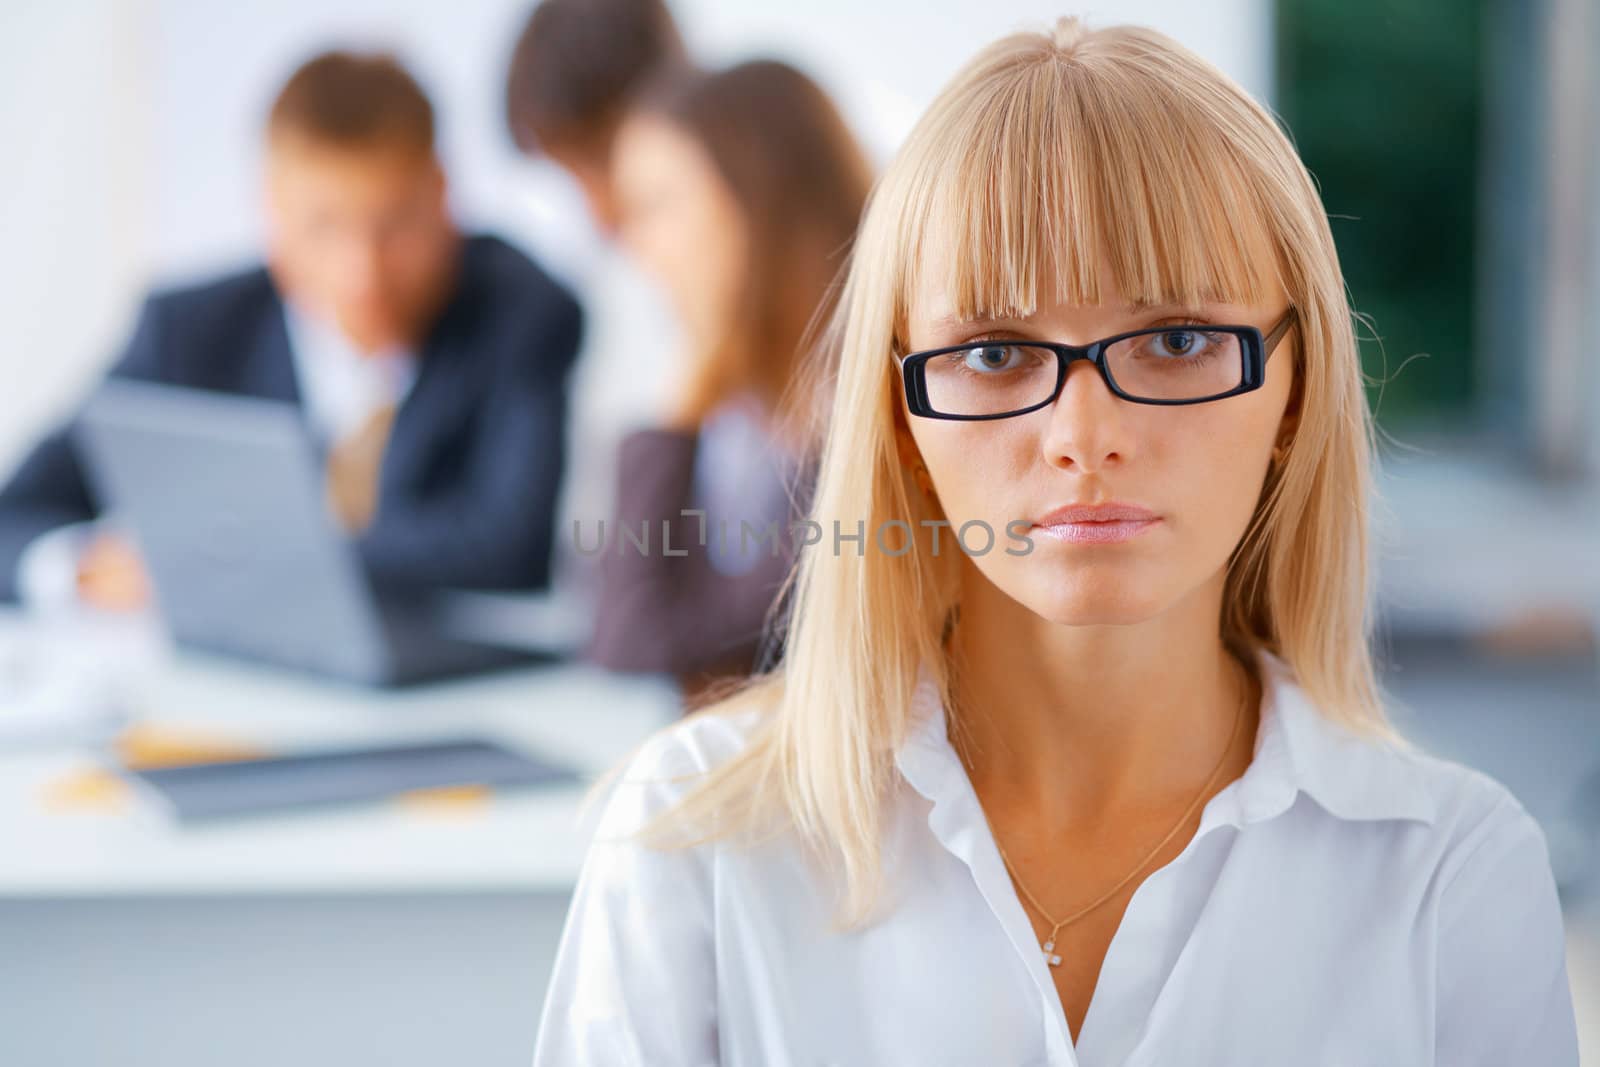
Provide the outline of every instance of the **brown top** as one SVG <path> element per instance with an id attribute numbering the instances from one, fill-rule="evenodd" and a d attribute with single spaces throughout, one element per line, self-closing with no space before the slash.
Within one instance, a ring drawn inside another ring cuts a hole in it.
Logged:
<path id="1" fill-rule="evenodd" d="M 612 670 L 673 673 L 683 678 L 704 673 L 748 673 L 757 667 L 765 638 L 770 637 L 772 654 L 780 653 L 781 636 L 764 625 L 796 553 L 789 523 L 804 517 L 815 471 L 807 465 L 794 487 L 789 517 L 780 525 L 777 541 L 749 542 L 756 557 L 753 569 L 739 575 L 715 567 L 710 555 L 718 534 L 714 515 L 706 525 L 704 545 L 701 518 L 680 512 L 695 508 L 694 475 L 701 436 L 694 432 L 652 427 L 630 433 L 620 445 L 616 504 L 599 552 L 595 626 L 584 657 Z M 642 552 L 629 537 L 642 540 L 641 522 L 648 522 L 648 548 Z M 784 490 L 782 473 L 774 468 L 769 489 Z M 728 526 L 727 544 L 738 545 L 737 522 Z M 663 521 L 668 532 L 662 541 Z"/>

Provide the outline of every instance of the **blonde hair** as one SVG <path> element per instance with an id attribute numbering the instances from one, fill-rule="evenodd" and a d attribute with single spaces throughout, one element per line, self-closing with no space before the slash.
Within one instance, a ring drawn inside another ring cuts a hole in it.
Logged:
<path id="1" fill-rule="evenodd" d="M 924 115 L 871 194 L 826 347 L 833 401 L 809 516 L 827 533 L 801 554 L 786 589 L 793 597 L 784 662 L 696 715 L 757 713 L 748 743 L 737 755 L 708 770 L 677 804 L 644 826 L 636 839 L 651 847 L 682 846 L 759 830 L 794 832 L 842 890 L 838 919 L 851 926 L 866 921 L 882 895 L 881 821 L 896 750 L 908 734 L 920 664 L 930 666 L 947 708 L 951 703 L 950 667 L 940 640 L 956 594 L 956 554 L 833 551 L 832 530 L 876 529 L 887 519 L 942 519 L 900 462 L 894 442 L 900 380 L 892 354 L 905 351 L 907 309 L 923 247 L 933 238 L 954 249 L 944 282 L 959 315 L 1031 313 L 1048 269 L 1064 302 L 1095 304 L 1109 281 L 1129 300 L 1184 304 L 1214 300 L 1256 304 L 1286 290 L 1297 313 L 1295 378 L 1301 416 L 1285 457 L 1268 472 L 1253 518 L 1227 565 L 1221 632 L 1230 649 L 1269 649 L 1285 659 L 1322 713 L 1362 733 L 1405 745 L 1384 712 L 1372 657 L 1367 519 L 1374 432 L 1363 389 L 1354 325 L 1327 218 L 1312 178 L 1270 113 L 1218 69 L 1159 32 L 1129 25 L 1089 30 L 1077 18 L 1062 18 L 1047 32 L 1014 33 L 986 47 L 959 72 Z M 1104 249 L 1111 276 L 1099 277 L 1093 253 Z"/>

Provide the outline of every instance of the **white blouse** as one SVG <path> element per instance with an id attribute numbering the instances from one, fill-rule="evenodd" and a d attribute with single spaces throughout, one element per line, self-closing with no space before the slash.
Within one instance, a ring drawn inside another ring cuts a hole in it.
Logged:
<path id="1" fill-rule="evenodd" d="M 1559 903 L 1542 830 L 1500 783 L 1460 764 L 1356 738 L 1319 714 L 1280 657 L 1262 652 L 1265 690 L 1252 764 L 1206 803 L 1198 830 L 1180 854 L 1137 887 L 1106 954 L 1081 1031 L 1074 1042 L 1034 932 L 1004 867 L 969 779 L 947 737 L 944 712 L 927 672 L 917 693 L 918 727 L 895 756 L 903 784 L 889 804 L 884 849 L 898 906 L 870 928 L 830 933 L 833 893 L 803 861 L 789 834 L 743 850 L 721 841 L 673 852 L 605 840 L 624 835 L 693 785 L 671 778 L 706 769 L 740 749 L 755 717 L 689 717 L 650 741 L 607 798 L 571 904 L 540 1023 L 535 1067 L 847 1065 L 949 1067 L 1228 1067 L 1342 1065 L 1576 1067 L 1577 1039 Z"/>

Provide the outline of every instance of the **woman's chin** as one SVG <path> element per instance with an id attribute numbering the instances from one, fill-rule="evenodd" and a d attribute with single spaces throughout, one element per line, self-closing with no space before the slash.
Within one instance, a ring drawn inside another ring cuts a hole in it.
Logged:
<path id="1" fill-rule="evenodd" d="M 1062 583 L 1032 583 L 1026 588 L 1013 591 L 1011 595 L 1021 604 L 1049 622 L 1071 626 L 1126 625 L 1141 623 L 1160 613 L 1162 607 L 1152 590 L 1144 590 L 1125 575 L 1119 580 L 1106 580 L 1109 576 L 1097 578 L 1080 576 Z"/>

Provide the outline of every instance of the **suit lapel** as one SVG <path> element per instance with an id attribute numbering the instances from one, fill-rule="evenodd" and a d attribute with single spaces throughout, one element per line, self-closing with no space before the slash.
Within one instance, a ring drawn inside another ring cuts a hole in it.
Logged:
<path id="1" fill-rule="evenodd" d="M 452 294 L 418 349 L 417 379 L 398 410 L 383 461 L 381 483 L 384 487 L 419 486 L 429 477 L 429 465 L 445 451 L 459 451 L 460 428 L 473 417 L 479 396 L 485 352 L 475 351 L 485 309 L 482 305 L 481 263 L 472 242 L 464 240 L 458 248 L 460 257 Z"/>
<path id="2" fill-rule="evenodd" d="M 241 357 L 236 384 L 237 391 L 243 394 L 302 405 L 302 398 L 297 382 L 285 318 L 285 308 L 274 290 L 266 313 L 261 316 L 257 327 L 247 341 Z"/>
<path id="3" fill-rule="evenodd" d="M 478 388 L 475 372 L 481 361 L 470 358 L 464 347 L 470 339 L 462 336 L 456 317 L 447 313 L 419 350 L 417 377 L 397 412 L 383 461 L 382 485 L 417 485 L 425 478 L 427 464 L 440 451 L 441 443 L 450 439 L 472 415 Z"/>

